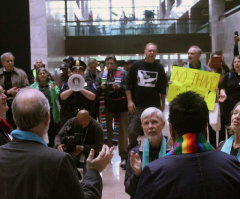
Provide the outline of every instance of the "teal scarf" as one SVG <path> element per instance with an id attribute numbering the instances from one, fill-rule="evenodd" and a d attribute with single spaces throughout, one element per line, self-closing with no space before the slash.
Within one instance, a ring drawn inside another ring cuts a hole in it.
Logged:
<path id="1" fill-rule="evenodd" d="M 149 158 L 150 154 L 149 156 L 150 146 L 149 141 L 147 138 L 144 144 L 143 150 L 142 161 L 142 170 L 143 170 L 145 166 L 149 163 Z M 164 156 L 166 153 L 166 140 L 164 136 L 162 136 L 162 140 L 161 147 L 160 151 L 158 155 L 159 158 Z"/>
<path id="2" fill-rule="evenodd" d="M 233 144 L 234 139 L 234 135 L 232 135 L 224 144 L 221 149 L 221 151 L 222 151 L 230 155 Z M 236 157 L 237 157 L 237 158 L 240 163 L 240 151 L 239 151 Z"/>
<path id="3" fill-rule="evenodd" d="M 200 70 L 204 71 L 204 68 L 201 62 L 200 61 L 201 67 L 200 65 Z M 187 66 L 187 68 L 190 68 L 190 63 L 188 61 Z M 193 67 L 193 69 L 194 69 L 194 68 Z"/>
<path id="4" fill-rule="evenodd" d="M 33 133 L 26 131 L 19 130 L 16 130 L 12 131 L 11 135 L 13 138 L 22 139 L 20 140 L 25 140 L 34 141 L 42 144 L 46 146 L 47 146 L 47 145 L 41 137 Z"/>

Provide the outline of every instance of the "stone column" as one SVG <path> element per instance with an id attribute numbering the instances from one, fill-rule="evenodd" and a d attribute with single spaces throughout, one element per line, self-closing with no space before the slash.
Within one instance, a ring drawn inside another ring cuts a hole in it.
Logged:
<path id="1" fill-rule="evenodd" d="M 218 35 L 222 34 L 221 23 L 219 23 L 219 16 L 223 15 L 225 11 L 225 1 L 223 0 L 209 0 L 209 15 L 210 29 L 210 33 L 212 40 L 212 52 L 214 52 L 218 50 L 219 49 L 224 49 L 220 46 L 218 46 L 217 39 Z"/>
<path id="2" fill-rule="evenodd" d="M 47 56 L 48 58 L 47 41 L 47 35 L 46 14 L 46 9 L 45 0 L 29 0 L 30 21 L 30 32 L 31 52 L 31 68 L 33 68 L 36 60 L 38 58 L 42 59 L 43 63 L 46 65 L 46 69 L 48 67 L 48 63 Z"/>

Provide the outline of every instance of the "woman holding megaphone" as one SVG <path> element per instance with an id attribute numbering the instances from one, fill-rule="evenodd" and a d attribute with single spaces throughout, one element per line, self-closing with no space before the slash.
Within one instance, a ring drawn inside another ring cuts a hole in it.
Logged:
<path id="1" fill-rule="evenodd" d="M 31 87 L 40 91 L 45 95 L 49 102 L 51 108 L 50 111 L 51 120 L 49 126 L 48 135 L 49 139 L 49 143 L 48 144 L 48 139 L 47 137 L 44 141 L 51 147 L 55 146 L 54 145 L 54 139 L 58 131 L 59 127 L 60 117 L 60 113 L 58 105 L 59 93 L 60 92 L 59 89 L 54 81 L 51 80 L 51 78 L 50 74 L 46 69 L 42 67 L 37 70 L 36 79 L 36 83 L 35 81 L 32 85 L 31 83 Z"/>
<path id="2" fill-rule="evenodd" d="M 72 72 L 72 73 L 68 81 L 69 82 L 64 83 L 61 89 L 60 93 L 60 97 L 62 101 L 61 108 L 61 112 L 64 116 L 61 121 L 61 126 L 63 126 L 66 122 L 68 120 L 73 117 L 77 117 L 76 116 L 79 110 L 84 109 L 89 110 L 90 112 L 93 101 L 96 97 L 96 94 L 92 92 L 85 89 L 84 90 L 85 82 L 83 76 L 84 76 L 84 72 L 86 68 L 86 64 L 82 61 L 80 60 L 76 60 L 70 64 L 69 67 Z"/>

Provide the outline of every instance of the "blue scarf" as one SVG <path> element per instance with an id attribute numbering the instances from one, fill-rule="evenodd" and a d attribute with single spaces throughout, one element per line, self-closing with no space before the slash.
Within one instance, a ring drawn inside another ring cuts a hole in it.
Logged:
<path id="1" fill-rule="evenodd" d="M 27 131 L 17 130 L 13 130 L 11 134 L 12 137 L 15 138 L 19 139 L 24 140 L 34 141 L 42 144 L 46 146 L 47 146 L 47 145 L 41 137 L 33 133 Z"/>
<path id="2" fill-rule="evenodd" d="M 234 139 L 234 135 L 232 135 L 224 144 L 221 149 L 221 151 L 222 151 L 230 155 Z M 240 151 L 239 151 L 236 157 L 237 157 L 237 158 L 240 163 Z"/>
<path id="3" fill-rule="evenodd" d="M 201 67 L 200 65 L 200 70 L 204 71 L 204 68 L 201 62 L 200 61 Z M 190 63 L 188 61 L 187 66 L 187 68 L 190 68 Z M 193 69 L 194 69 L 194 68 L 193 67 Z"/>
<path id="4" fill-rule="evenodd" d="M 143 150 L 142 161 L 142 170 L 143 170 L 145 166 L 149 163 L 149 158 L 150 154 L 149 156 L 150 146 L 149 141 L 147 138 L 144 144 Z M 159 158 L 164 156 L 166 153 L 166 140 L 164 136 L 162 136 L 162 140 L 161 147 L 160 151 L 158 155 Z"/>

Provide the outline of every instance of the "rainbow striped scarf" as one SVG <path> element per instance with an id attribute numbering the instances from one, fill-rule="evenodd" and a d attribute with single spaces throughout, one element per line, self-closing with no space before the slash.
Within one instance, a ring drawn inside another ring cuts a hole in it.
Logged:
<path id="1" fill-rule="evenodd" d="M 103 91 L 100 95 L 100 118 L 103 129 L 104 139 L 104 143 L 107 144 L 108 144 L 108 138 L 107 131 L 106 118 L 105 101 L 105 94 Z M 120 113 L 118 114 L 114 114 L 114 126 L 112 140 L 112 144 L 115 146 L 117 146 L 119 138 L 120 120 Z M 117 69 L 115 72 L 114 77 L 116 83 L 120 86 L 121 84 L 121 70 Z M 101 81 L 102 82 L 107 82 L 108 72 L 108 70 L 104 70 L 103 75 Z"/>
<path id="2" fill-rule="evenodd" d="M 166 156 L 169 155 L 186 154 L 191 153 L 198 153 L 206 151 L 213 150 L 214 149 L 206 140 L 202 133 L 186 133 L 176 141 L 174 145 L 172 150 L 169 151 L 166 155 Z"/>

